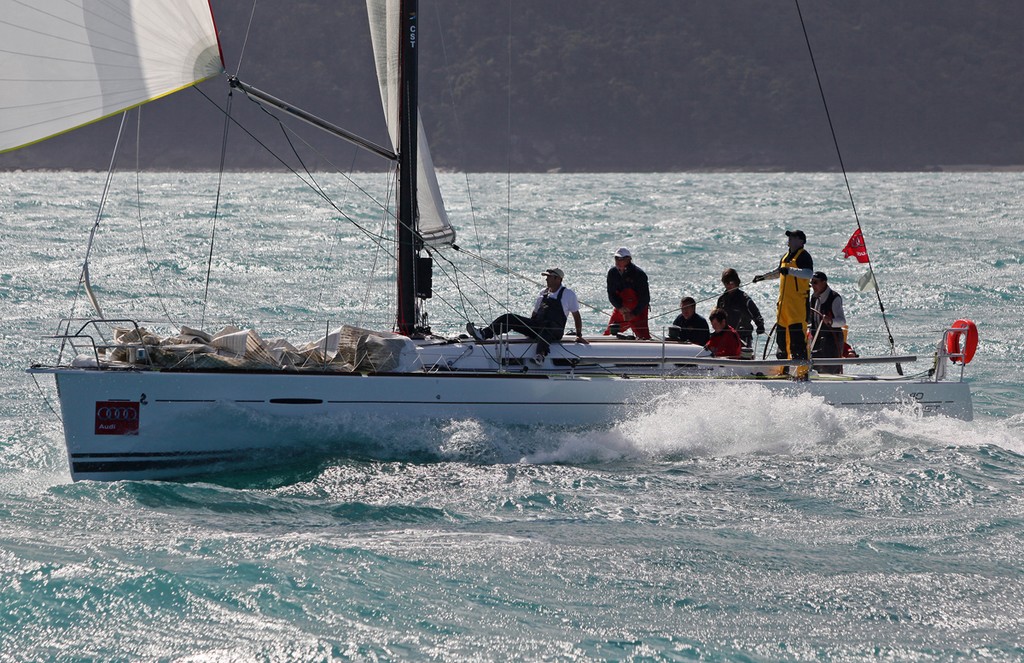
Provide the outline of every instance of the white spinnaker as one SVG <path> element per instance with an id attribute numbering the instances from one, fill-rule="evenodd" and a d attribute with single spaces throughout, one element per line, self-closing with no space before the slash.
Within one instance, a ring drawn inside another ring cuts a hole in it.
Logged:
<path id="1" fill-rule="evenodd" d="M 209 0 L 0 0 L 0 153 L 31 144 L 166 95 L 223 72 L 223 65 Z"/>
<path id="2" fill-rule="evenodd" d="M 399 148 L 399 105 L 398 70 L 401 30 L 401 18 L 398 0 L 366 0 L 376 68 L 384 111 L 391 141 L 396 152 Z M 417 112 L 418 143 L 417 184 L 417 200 L 419 211 L 418 231 L 428 245 L 436 246 L 455 243 L 455 232 L 447 217 L 422 123 Z"/>

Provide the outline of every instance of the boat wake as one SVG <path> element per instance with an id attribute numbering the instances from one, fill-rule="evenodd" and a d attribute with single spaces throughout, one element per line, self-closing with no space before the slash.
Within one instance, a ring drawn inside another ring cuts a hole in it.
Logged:
<path id="1" fill-rule="evenodd" d="M 655 399 L 648 411 L 604 431 L 562 434 L 555 447 L 526 455 L 522 460 L 532 463 L 584 463 L 623 460 L 653 460 L 669 461 L 695 457 L 714 457 L 759 454 L 849 456 L 865 456 L 896 447 L 995 446 L 1017 453 L 1024 453 L 1024 416 L 1003 420 L 969 422 L 941 416 L 923 417 L 915 405 L 882 411 L 864 412 L 831 406 L 818 396 L 785 394 L 752 385 L 711 384 L 687 389 Z"/>

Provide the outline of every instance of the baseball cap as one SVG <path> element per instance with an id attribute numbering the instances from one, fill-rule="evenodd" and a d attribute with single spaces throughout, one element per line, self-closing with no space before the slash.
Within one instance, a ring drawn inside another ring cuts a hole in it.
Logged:
<path id="1" fill-rule="evenodd" d="M 556 276 L 561 279 L 564 279 L 564 274 L 563 270 L 556 268 L 551 268 L 541 273 L 542 276 L 550 276 L 548 275 Z"/>
<path id="2" fill-rule="evenodd" d="M 805 233 L 801 230 L 788 230 L 784 233 L 790 237 L 796 237 L 802 240 L 802 241 L 806 242 L 806 237 Z"/>
<path id="3" fill-rule="evenodd" d="M 631 253 L 629 249 L 625 247 L 621 247 L 617 249 L 614 255 L 615 258 L 624 258 L 631 257 Z"/>

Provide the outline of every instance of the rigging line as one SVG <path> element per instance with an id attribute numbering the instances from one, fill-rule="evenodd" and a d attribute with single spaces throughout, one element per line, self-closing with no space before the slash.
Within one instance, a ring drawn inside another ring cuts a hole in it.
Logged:
<path id="1" fill-rule="evenodd" d="M 350 184 L 372 202 L 385 211 L 390 213 L 390 209 L 379 201 L 376 196 L 372 194 L 354 180 L 342 169 L 338 166 L 327 156 L 310 143 L 293 129 L 285 124 L 256 99 L 246 94 L 247 98 L 272 117 L 287 130 L 290 134 L 296 138 L 333 168 L 336 172 L 346 179 Z M 359 147 L 354 150 L 353 165 L 359 153 Z M 392 212 L 392 217 L 396 218 Z"/>
<path id="2" fill-rule="evenodd" d="M 293 154 L 303 169 L 310 181 L 315 185 L 315 189 L 322 198 L 327 201 L 347 219 L 357 227 L 363 230 L 363 228 L 340 210 L 309 170 L 301 156 L 289 136 L 289 130 L 284 123 L 261 105 L 262 109 L 277 120 L 287 143 L 292 150 Z M 396 260 L 395 256 L 383 246 L 383 242 L 375 240 L 368 230 L 363 231 L 372 239 L 376 245 L 375 257 L 374 264 L 376 265 L 379 255 L 382 250 L 386 253 L 394 260 Z M 389 216 L 396 218 L 387 207 L 383 207 L 384 213 L 384 219 L 382 223 L 382 229 L 380 237 L 383 237 L 383 228 L 387 225 Z M 365 307 L 368 302 L 369 292 L 364 299 L 364 306 L 360 316 L 365 312 Z"/>
<path id="3" fill-rule="evenodd" d="M 350 177 L 349 172 L 352 172 L 359 153 L 358 147 L 354 148 L 352 161 L 347 171 L 343 170 L 326 155 L 271 112 L 257 99 L 246 93 L 246 98 L 258 106 L 275 120 L 281 128 L 299 141 L 331 167 L 369 200 L 374 203 L 384 211 L 386 217 L 390 210 L 387 205 L 380 202 L 376 196 L 372 194 Z M 333 258 L 333 252 L 338 243 L 336 238 L 330 247 L 326 258 L 316 308 L 321 306 L 327 282 L 327 272 L 330 263 Z M 382 231 L 378 236 L 379 241 L 373 241 L 378 250 L 378 254 L 382 242 L 385 238 Z M 286 135 L 286 139 L 299 160 L 302 164 L 302 160 Z M 321 197 L 327 197 L 326 192 L 317 184 Z M 304 168 L 311 179 L 313 178 L 303 164 Z M 338 209 L 332 202 L 332 206 Z M 347 217 L 343 212 L 342 216 Z"/>
<path id="4" fill-rule="evenodd" d="M 502 302 L 488 292 L 486 289 L 480 288 L 479 284 L 464 270 L 458 270 L 465 274 L 468 280 L 482 292 L 488 301 L 492 301 L 499 306 L 503 306 Z M 608 310 L 597 307 L 585 301 L 577 299 L 580 306 L 605 316 L 609 316 L 612 314 Z M 531 284 L 544 287 L 544 284 L 539 282 L 524 275 L 513 272 L 511 275 Z M 471 253 L 467 252 L 470 257 L 477 258 L 484 262 L 493 266 L 500 271 L 506 269 L 499 264 Z M 438 251 L 438 255 L 455 268 L 458 269 L 450 259 L 446 258 Z M 480 313 L 478 307 L 470 302 L 470 306 L 475 312 Z M 504 310 L 509 311 L 509 307 Z M 463 251 L 461 248 L 456 250 Z"/>
<path id="5" fill-rule="evenodd" d="M 451 303 L 444 297 L 434 292 L 433 299 L 437 299 L 449 308 L 454 314 L 459 314 L 460 312 L 456 306 Z"/>
<path id="6" fill-rule="evenodd" d="M 326 200 L 330 200 L 330 197 L 309 170 L 301 156 L 289 136 L 288 128 L 278 119 L 278 124 L 286 141 L 291 149 L 295 158 L 296 158 L 305 173 L 308 180 L 314 184 L 319 195 Z M 321 287 L 316 306 L 317 310 L 322 302 L 323 292 L 326 285 L 326 271 L 329 267 L 330 260 L 333 255 L 333 244 L 332 244 L 325 262 L 323 279 L 321 283 Z M 332 202 L 331 203 L 337 210 L 337 205 Z"/>
<path id="7" fill-rule="evenodd" d="M 90 232 L 78 286 L 71 306 L 70 318 L 74 318 L 75 311 L 82 287 L 84 287 L 98 313 L 102 318 L 102 313 L 98 308 L 98 303 L 92 295 L 89 279 L 88 265 L 94 243 L 96 232 L 101 222 L 104 208 L 107 200 L 116 165 L 120 142 L 126 125 L 127 111 L 122 113 L 121 121 L 111 158 L 104 186 L 93 225 Z M 67 328 L 70 329 L 70 320 Z"/>
<path id="8" fill-rule="evenodd" d="M 675 313 L 677 309 L 673 308 L 665 312 L 655 315 L 649 315 L 649 320 L 658 318 Z M 703 303 L 722 296 L 723 295 L 712 295 L 695 301 L 695 304 Z M 755 284 L 752 280 L 750 283 L 742 284 L 738 287 L 745 287 Z"/>
<path id="9" fill-rule="evenodd" d="M 369 275 L 366 281 L 366 289 L 363 297 L 357 324 L 362 326 L 367 306 L 369 306 L 370 294 L 377 269 L 381 250 L 381 244 L 377 244 Z M 388 197 L 387 204 L 390 206 L 395 188 L 392 184 L 392 174 L 397 175 L 397 167 L 388 170 L 387 185 Z M 382 236 L 386 228 L 392 225 L 391 215 L 386 210 L 382 216 L 380 233 L 381 231 Z"/>
<path id="10" fill-rule="evenodd" d="M 482 264 L 490 265 L 501 272 L 505 272 L 506 268 L 501 264 L 458 247 L 455 250 L 477 260 Z M 508 307 L 503 304 L 500 300 L 489 293 L 488 289 L 482 287 L 464 270 L 460 270 L 472 284 L 478 288 L 485 296 L 488 301 L 493 303 L 508 310 Z M 543 286 L 544 284 L 518 273 L 512 272 L 511 275 L 524 281 L 539 286 Z M 448 258 L 443 255 L 440 248 L 434 246 L 433 250 L 438 256 L 450 264 L 458 271 L 457 265 Z M 469 304 L 478 313 L 480 312 L 475 305 Z"/>
<path id="11" fill-rule="evenodd" d="M 545 283 L 514 271 L 508 271 L 508 267 L 488 258 L 463 248 L 459 246 L 456 250 L 472 258 L 490 266 L 504 273 L 508 276 L 517 278 L 522 281 L 541 287 L 545 287 Z M 612 315 L 609 311 L 593 305 L 580 299 L 579 304 L 586 307 L 592 311 L 606 315 Z M 497 304 L 501 305 L 501 302 L 496 298 L 490 295 L 485 290 L 486 295 Z"/>
<path id="12" fill-rule="evenodd" d="M 252 7 L 239 56 L 238 61 L 238 65 L 236 69 L 235 76 L 238 77 L 241 68 L 248 40 L 251 30 L 256 9 L 257 0 L 253 0 Z"/>
<path id="13" fill-rule="evenodd" d="M 352 219 L 331 200 L 305 180 L 297 171 L 243 125 L 233 117 L 229 117 L 230 121 L 258 144 L 270 155 L 308 187 L 319 195 L 348 221 L 373 241 L 387 241 L 384 237 L 374 235 Z M 196 86 L 191 86 L 223 114 L 224 111 L 210 97 Z M 276 121 L 280 123 L 279 119 L 275 117 Z"/>
<path id="14" fill-rule="evenodd" d="M 358 223 L 340 208 L 323 188 L 305 164 L 289 135 L 290 134 L 300 138 L 295 132 L 285 125 L 281 119 L 265 108 L 262 104 L 258 104 L 261 109 L 276 121 L 281 129 L 286 141 L 305 173 L 308 181 L 301 177 L 293 168 L 293 172 L 326 202 L 349 222 L 362 232 L 372 241 L 379 244 L 387 242 L 387 238 L 382 233 L 375 235 Z M 387 207 L 382 205 L 377 199 L 357 184 L 335 165 L 331 163 L 333 167 L 355 187 L 387 213 L 391 215 L 393 220 L 399 220 Z M 389 251 L 388 255 L 394 260 L 398 259 Z"/>
<path id="15" fill-rule="evenodd" d="M 456 263 L 443 254 L 442 250 L 436 250 L 438 257 L 450 264 L 455 273 L 455 279 L 454 284 L 459 294 L 465 319 L 469 322 L 468 313 L 471 308 L 476 316 L 483 316 L 487 320 L 494 319 L 492 303 L 500 305 L 497 299 L 492 297 L 488 294 L 489 290 L 486 278 L 486 271 L 481 263 L 480 268 L 482 285 L 466 270 L 460 269 Z M 480 292 L 487 294 L 485 298 L 487 306 L 487 312 L 486 316 L 472 300 L 464 294 L 459 278 L 459 274 L 464 274 L 466 279 Z"/>
<path id="16" fill-rule="evenodd" d="M 142 106 L 136 109 L 137 126 L 136 131 L 136 204 L 141 242 L 148 274 L 153 290 L 168 322 L 171 326 L 177 326 L 168 310 L 164 299 L 156 282 L 154 265 L 148 248 L 142 214 L 141 193 L 141 176 L 140 157 L 141 135 L 141 118 Z"/>
<path id="17" fill-rule="evenodd" d="M 309 177 L 308 181 L 234 118 L 229 118 L 277 160 L 294 174 L 348 221 L 379 246 L 393 261 L 397 260 L 395 254 L 383 246 L 384 242 L 389 241 L 382 234 L 374 235 L 342 210 L 330 197 L 320 185 L 306 167 L 288 134 L 293 132 L 278 117 L 247 95 L 265 113 L 277 122 L 282 131 L 287 143 Z M 382 205 L 372 196 L 345 174 L 341 173 L 351 183 L 371 200 L 377 203 L 385 212 L 404 226 L 409 227 L 394 215 L 388 207 Z M 212 103 L 211 99 L 194 85 L 193 87 Z M 414 233 L 419 234 L 416 229 L 412 227 Z"/>
<path id="18" fill-rule="evenodd" d="M 452 81 L 450 64 L 446 47 L 445 32 L 442 25 L 438 3 L 432 3 L 438 28 L 438 34 L 445 66 L 446 80 L 452 113 L 456 127 L 456 135 L 460 162 L 466 165 L 468 161 L 466 156 L 465 135 L 456 103 Z M 470 178 L 468 170 L 463 171 L 471 219 L 477 247 L 482 247 L 476 212 Z M 481 266 L 481 279 L 484 284 L 484 290 L 488 289 L 486 270 Z M 489 306 L 488 314 L 493 314 Z"/>
<path id="19" fill-rule="evenodd" d="M 512 45 L 513 5 L 512 0 L 508 0 L 508 29 L 507 52 L 507 123 L 506 168 L 506 295 L 505 309 L 510 308 L 511 268 L 511 163 L 512 141 L 512 59 L 513 49 Z"/>
<path id="20" fill-rule="evenodd" d="M 372 194 L 360 185 L 326 155 L 285 123 L 265 106 L 260 100 L 250 95 L 243 88 L 242 90 L 247 99 L 259 107 L 261 110 L 272 118 L 286 131 L 300 141 L 308 148 L 328 164 L 339 174 L 343 177 L 357 190 L 361 193 L 369 200 L 385 211 L 392 215 L 393 220 L 397 220 L 397 216 L 393 213 L 387 205 L 381 203 L 376 196 Z M 282 163 L 298 176 L 297 172 L 289 167 L 275 154 L 265 144 L 259 143 L 263 147 Z M 320 195 L 331 202 L 321 188 Z M 358 150 L 356 150 L 353 160 L 353 165 L 358 154 Z M 382 241 L 388 241 L 382 234 L 379 238 Z M 294 145 L 292 147 L 293 153 L 295 150 Z M 249 135 L 256 139 L 250 132 Z M 338 211 L 345 215 L 339 208 Z"/>
<path id="21" fill-rule="evenodd" d="M 464 248 L 460 246 L 457 251 L 470 257 L 482 263 L 492 267 L 507 275 L 510 274 L 521 280 L 537 285 L 544 285 L 544 284 L 523 274 L 508 270 L 508 267 L 494 260 L 485 257 L 470 250 Z"/>
<path id="22" fill-rule="evenodd" d="M 51 403 L 49 399 L 43 391 L 35 373 L 31 373 L 34 382 L 38 392 L 44 403 L 47 407 L 54 415 L 57 420 L 63 425 L 63 420 Z"/>
<path id="23" fill-rule="evenodd" d="M 219 205 L 225 168 L 233 95 L 233 91 L 229 89 L 226 105 L 219 166 L 218 181 L 212 225 L 206 274 L 200 329 L 204 329 L 208 302 L 208 297 L 212 267 L 217 223 L 219 216 Z"/>
<path id="24" fill-rule="evenodd" d="M 431 255 L 435 255 L 441 260 L 450 264 L 456 276 L 454 277 L 440 265 L 441 274 L 454 285 L 459 295 L 462 306 L 461 310 L 438 295 L 434 295 L 451 307 L 454 313 L 461 314 L 464 320 L 469 321 L 468 308 L 472 308 L 475 315 L 482 316 L 479 308 L 465 296 L 463 288 L 459 283 L 458 274 L 464 274 L 467 280 L 481 292 L 488 303 L 493 302 L 499 306 L 503 306 L 502 302 L 485 288 L 481 287 L 472 276 L 464 270 L 460 270 L 459 266 L 449 258 L 445 256 L 439 248 L 435 247 L 431 250 Z"/>
<path id="25" fill-rule="evenodd" d="M 460 273 L 465 273 L 467 279 L 475 286 L 483 292 L 488 299 L 500 303 L 488 294 L 486 288 L 480 288 L 480 286 L 465 270 L 461 270 L 455 263 L 445 256 L 438 250 L 435 249 L 433 254 L 451 266 L 454 273 L 454 279 L 443 266 L 439 265 L 442 274 L 455 286 L 456 290 L 460 297 L 460 302 L 462 306 L 462 311 L 455 310 L 456 313 L 461 313 L 463 319 L 469 321 L 467 307 L 472 308 L 475 314 L 482 315 L 478 307 L 470 301 L 464 294 L 458 278 Z"/>
<path id="26" fill-rule="evenodd" d="M 289 135 L 289 131 L 282 121 L 271 114 L 276 119 L 284 137 L 294 156 L 298 162 L 309 181 L 313 186 L 318 195 L 325 200 L 331 202 L 332 206 L 337 207 L 315 177 L 310 171 L 295 146 Z"/>
<path id="27" fill-rule="evenodd" d="M 461 247 L 458 247 L 456 250 L 482 263 L 490 266 L 508 276 L 513 277 L 536 286 L 544 287 L 545 283 L 510 269 L 508 266 Z"/>
<path id="28" fill-rule="evenodd" d="M 335 219 L 336 226 L 334 235 L 331 239 L 322 272 L 320 285 L 315 310 L 321 310 L 321 308 L 327 284 L 327 278 L 333 259 L 333 253 L 338 244 L 338 238 L 337 219 Z M 353 147 L 353 154 L 352 163 L 350 164 L 349 171 L 353 171 L 359 151 L 357 147 Z"/>
<path id="29" fill-rule="evenodd" d="M 384 241 L 385 239 L 382 235 L 374 236 L 343 211 L 323 188 L 309 170 L 305 164 L 289 135 L 290 131 L 283 121 L 267 109 L 262 104 L 258 104 L 260 109 L 276 121 L 289 147 L 305 173 L 308 180 L 303 178 L 293 168 L 293 172 L 324 200 L 373 241 Z M 375 199 L 367 194 L 370 199 Z"/>
<path id="30" fill-rule="evenodd" d="M 289 134 L 293 134 L 308 146 L 309 144 L 287 126 L 278 118 L 261 104 L 257 104 L 261 109 L 277 121 L 284 137 L 295 157 L 303 169 L 308 179 L 307 186 L 311 186 L 318 194 L 351 223 L 364 232 L 372 241 L 375 246 L 374 272 L 378 261 L 380 253 L 383 249 L 394 261 L 394 255 L 384 247 L 383 238 L 383 228 L 387 226 L 389 216 L 393 216 L 387 206 L 381 206 L 379 202 L 361 187 L 357 185 L 345 173 L 341 173 L 344 177 L 372 201 L 377 202 L 384 212 L 384 217 L 380 234 L 375 237 L 343 212 L 319 183 L 315 177 L 309 170 L 297 149 Z M 369 291 L 370 281 L 368 281 L 368 289 L 363 301 L 363 307 L 360 314 L 361 319 L 365 312 L 365 308 L 369 300 Z M 326 273 L 322 282 L 326 283 Z M 320 298 L 323 294 L 323 289 L 321 289 Z M 332 163 L 336 170 L 341 171 Z M 354 163 L 356 155 L 352 157 Z M 388 190 L 390 196 L 390 186 Z M 333 256 L 333 246 L 331 254 Z"/>
<path id="31" fill-rule="evenodd" d="M 836 134 L 811 44 L 800 6 L 799 0 L 794 0 L 819 91 L 845 183 L 858 229 L 862 229 L 854 198 Z M 887 318 L 884 305 L 880 295 L 880 289 L 875 279 L 875 292 L 885 328 L 887 332 L 892 354 L 896 354 L 894 340 Z M 874 278 L 873 265 L 868 261 L 869 271 Z M 898 372 L 902 375 L 902 367 L 897 365 Z"/>

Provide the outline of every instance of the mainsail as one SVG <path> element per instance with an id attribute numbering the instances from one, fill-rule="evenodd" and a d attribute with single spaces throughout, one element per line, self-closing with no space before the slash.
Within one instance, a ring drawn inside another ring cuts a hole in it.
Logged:
<path id="1" fill-rule="evenodd" d="M 376 68 L 384 111 L 391 141 L 395 150 L 399 150 L 399 47 L 401 16 L 398 0 L 366 0 Z M 417 201 L 419 212 L 418 232 L 427 244 L 434 246 L 455 243 L 455 233 L 445 211 L 433 164 L 421 120 L 417 117 L 418 140 L 417 189 Z"/>
<path id="2" fill-rule="evenodd" d="M 224 65 L 208 0 L 62 0 L 56 3 L 37 0 L 0 0 L 0 75 L 4 92 L 0 107 L 0 152 L 16 149 L 166 95 L 221 73 Z"/>

